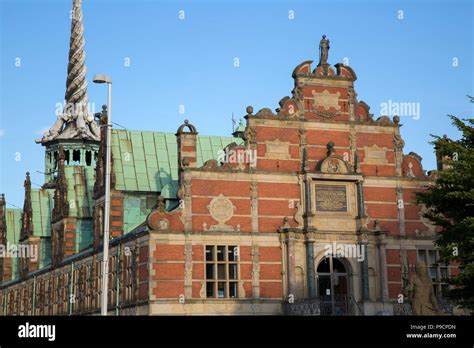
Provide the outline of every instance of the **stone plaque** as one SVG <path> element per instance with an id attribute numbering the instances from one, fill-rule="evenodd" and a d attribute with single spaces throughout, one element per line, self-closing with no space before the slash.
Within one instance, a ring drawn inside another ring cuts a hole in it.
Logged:
<path id="1" fill-rule="evenodd" d="M 371 147 L 364 146 L 364 150 L 365 154 L 364 155 L 364 163 L 369 164 L 388 164 L 388 162 L 386 152 L 387 149 L 384 147 L 379 147 L 375 144 Z"/>
<path id="2" fill-rule="evenodd" d="M 291 156 L 289 152 L 289 142 L 282 142 L 278 139 L 275 140 L 266 142 L 266 146 L 267 150 L 266 154 L 266 158 L 272 159 L 276 159 L 287 160 L 291 159 Z"/>
<path id="3" fill-rule="evenodd" d="M 346 186 L 340 185 L 316 185 L 316 211 L 335 212 L 347 212 L 347 207 Z"/>
<path id="4" fill-rule="evenodd" d="M 336 109 L 338 112 L 341 108 L 339 104 L 340 91 L 335 94 L 331 93 L 327 90 L 325 90 L 321 93 L 318 93 L 313 90 L 312 92 L 314 100 L 313 101 L 314 108 L 316 109 L 319 107 L 323 107 L 326 111 L 332 108 Z"/>

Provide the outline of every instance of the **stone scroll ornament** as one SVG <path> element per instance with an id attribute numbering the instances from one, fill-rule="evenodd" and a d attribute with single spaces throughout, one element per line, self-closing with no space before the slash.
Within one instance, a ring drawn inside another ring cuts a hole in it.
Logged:
<path id="1" fill-rule="evenodd" d="M 99 131 L 93 116 L 88 110 L 88 103 L 85 58 L 84 44 L 85 45 L 83 34 L 82 0 L 73 0 L 73 9 L 71 13 L 71 32 L 69 54 L 68 72 L 66 84 L 65 103 L 63 111 L 49 130 L 44 133 L 42 137 L 36 140 L 36 143 L 45 143 L 57 139 L 85 139 L 98 141 L 100 137 Z"/>

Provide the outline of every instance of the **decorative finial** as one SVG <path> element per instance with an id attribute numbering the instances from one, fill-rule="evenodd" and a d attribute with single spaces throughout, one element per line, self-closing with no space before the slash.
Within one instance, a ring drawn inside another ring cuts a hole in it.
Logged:
<path id="1" fill-rule="evenodd" d="M 232 127 L 232 134 L 235 130 L 235 127 L 236 121 L 234 117 L 234 113 L 233 112 L 231 117 Z"/>
<path id="2" fill-rule="evenodd" d="M 100 123 L 103 127 L 104 126 L 108 124 L 108 120 L 107 105 L 102 105 L 102 110 L 100 116 Z"/>
<path id="3" fill-rule="evenodd" d="M 160 212 L 165 212 L 166 202 L 165 204 L 165 199 L 160 193 L 157 198 L 157 210 Z"/>
<path id="4" fill-rule="evenodd" d="M 320 58 L 318 66 L 323 65 L 328 65 L 328 53 L 330 46 L 330 42 L 327 38 L 326 40 L 326 35 L 323 35 L 319 45 L 320 55 L 319 59 Z"/>
<path id="5" fill-rule="evenodd" d="M 196 127 L 189 123 L 190 122 L 186 119 L 185 119 L 183 124 L 178 128 L 176 135 L 181 135 L 179 134 L 185 133 L 184 130 L 184 128 L 186 128 L 190 131 L 186 133 L 198 134 L 197 133 Z"/>
<path id="6" fill-rule="evenodd" d="M 286 229 L 290 228 L 289 221 L 288 217 L 286 215 L 283 220 L 283 222 L 281 226 L 280 227 L 280 231 L 284 231 Z"/>
<path id="7" fill-rule="evenodd" d="M 254 106 L 248 106 L 247 105 L 246 110 L 248 116 L 252 115 L 254 110 L 253 107 Z"/>
<path id="8" fill-rule="evenodd" d="M 335 154 L 335 148 L 334 150 L 335 143 L 332 141 L 330 141 L 327 145 L 327 150 L 328 148 L 327 155 L 328 156 Z"/>

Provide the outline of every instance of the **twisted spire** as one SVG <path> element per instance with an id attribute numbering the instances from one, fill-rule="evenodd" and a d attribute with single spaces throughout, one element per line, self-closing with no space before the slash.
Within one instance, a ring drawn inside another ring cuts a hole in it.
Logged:
<path id="1" fill-rule="evenodd" d="M 73 0 L 73 8 L 71 14 L 71 29 L 69 55 L 68 72 L 66 84 L 65 103 L 64 109 L 50 129 L 44 134 L 42 138 L 36 140 L 37 143 L 44 143 L 56 139 L 80 139 L 99 140 L 99 132 L 92 114 L 89 113 L 88 108 L 87 83 L 86 76 L 87 69 L 85 65 L 84 35 L 82 8 L 82 0 Z"/>

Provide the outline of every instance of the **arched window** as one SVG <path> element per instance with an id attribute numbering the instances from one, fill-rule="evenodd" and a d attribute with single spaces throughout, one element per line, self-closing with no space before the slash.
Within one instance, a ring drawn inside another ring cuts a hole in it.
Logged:
<path id="1" fill-rule="evenodd" d="M 348 314 L 347 310 L 348 310 L 347 302 L 348 296 L 348 273 L 345 266 L 339 259 L 329 256 L 320 261 L 317 268 L 318 280 L 318 284 L 317 288 L 318 292 L 318 297 L 321 302 L 321 314 L 326 315 L 330 314 L 337 315 L 341 315 Z"/>

